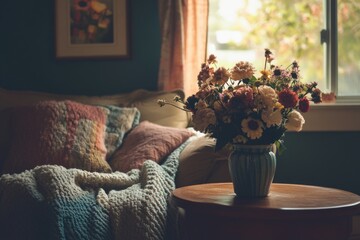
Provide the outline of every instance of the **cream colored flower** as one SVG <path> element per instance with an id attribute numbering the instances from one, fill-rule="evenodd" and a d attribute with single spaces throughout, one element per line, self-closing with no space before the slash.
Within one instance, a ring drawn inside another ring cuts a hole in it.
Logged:
<path id="1" fill-rule="evenodd" d="M 281 110 L 279 109 L 274 110 L 276 111 L 269 110 L 263 111 L 261 116 L 263 121 L 267 124 L 266 125 L 268 128 L 274 125 L 280 125 L 282 121 L 282 117 Z"/>
<path id="2" fill-rule="evenodd" d="M 252 63 L 241 61 L 237 63 L 236 64 L 231 70 L 231 79 L 236 80 L 240 80 L 252 77 L 255 71 L 255 70 L 251 64 Z"/>
<path id="3" fill-rule="evenodd" d="M 196 112 L 193 116 L 194 129 L 201 132 L 204 132 L 207 127 L 211 124 L 215 124 L 216 122 L 216 118 L 215 113 L 212 109 L 208 108 L 203 108 L 205 109 L 200 109 L 196 111 Z"/>
<path id="4" fill-rule="evenodd" d="M 241 121 L 242 131 L 251 139 L 256 139 L 261 137 L 263 132 L 263 127 L 264 127 L 262 122 L 252 118 L 250 117 L 245 119 Z"/>
<path id="5" fill-rule="evenodd" d="M 274 89 L 269 86 L 263 85 L 262 85 L 258 87 L 258 89 L 259 95 L 258 95 L 261 101 L 264 106 L 263 107 L 267 109 L 272 109 L 277 101 L 277 95 Z"/>
<path id="6" fill-rule="evenodd" d="M 287 122 L 286 120 L 285 126 L 288 130 L 301 131 L 302 129 L 303 124 L 305 123 L 305 119 L 303 117 L 298 111 L 294 110 L 290 112 L 287 117 Z"/>

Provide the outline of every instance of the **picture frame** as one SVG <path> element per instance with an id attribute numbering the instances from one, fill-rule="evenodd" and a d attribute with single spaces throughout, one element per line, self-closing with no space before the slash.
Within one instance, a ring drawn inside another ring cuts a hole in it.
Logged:
<path id="1" fill-rule="evenodd" d="M 129 47 L 129 34 L 128 11 L 128 0 L 55 0 L 55 54 L 57 59 L 70 58 L 130 58 Z"/>

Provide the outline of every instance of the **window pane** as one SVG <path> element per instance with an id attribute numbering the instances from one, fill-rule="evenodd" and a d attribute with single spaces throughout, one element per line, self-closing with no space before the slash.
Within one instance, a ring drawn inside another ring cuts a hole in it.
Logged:
<path id="1" fill-rule="evenodd" d="M 357 0 L 339 0 L 338 3 L 338 96 L 353 96 L 360 95 L 360 2 Z"/>
<path id="2" fill-rule="evenodd" d="M 208 55 L 212 53 L 216 55 L 220 66 L 231 67 L 238 61 L 248 61 L 254 64 L 258 72 L 263 69 L 264 48 L 268 48 L 272 50 L 275 56 L 273 64 L 287 66 L 295 60 L 299 63 L 303 82 L 310 82 L 317 81 L 320 88 L 325 89 L 323 65 L 323 48 L 320 43 L 320 32 L 324 25 L 323 18 L 323 0 L 293 0 L 295 1 L 284 0 L 210 0 L 208 43 Z"/>

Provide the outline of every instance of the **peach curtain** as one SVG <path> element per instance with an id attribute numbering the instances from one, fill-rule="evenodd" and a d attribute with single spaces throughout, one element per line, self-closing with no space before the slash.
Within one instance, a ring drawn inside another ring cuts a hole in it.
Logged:
<path id="1" fill-rule="evenodd" d="M 201 64 L 205 61 L 206 57 L 207 30 L 208 10 L 208 0 L 159 0 L 160 30 L 162 35 L 161 54 L 159 72 L 158 86 L 159 90 L 165 90 L 184 89 L 186 96 L 194 93 L 197 89 L 197 77 Z"/>

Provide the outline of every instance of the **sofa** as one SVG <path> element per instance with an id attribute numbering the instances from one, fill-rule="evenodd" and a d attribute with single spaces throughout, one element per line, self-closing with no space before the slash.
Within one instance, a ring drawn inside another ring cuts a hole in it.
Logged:
<path id="1" fill-rule="evenodd" d="M 129 93 L 101 96 L 64 95 L 29 91 L 14 91 L 0 88 L 0 201 L 0 225 L 1 239 L 37 239 L 88 239 L 89 235 L 93 239 L 177 239 L 182 235 L 178 232 L 177 211 L 170 206 L 169 197 L 174 188 L 194 184 L 231 181 L 228 170 L 227 161 L 228 152 L 225 150 L 214 152 L 215 140 L 191 128 L 190 115 L 186 112 L 170 106 L 160 108 L 157 103 L 158 98 L 170 101 L 176 96 L 185 99 L 184 92 L 180 90 L 168 91 L 151 91 L 140 89 Z M 23 231 L 16 231 L 21 224 Z"/>

